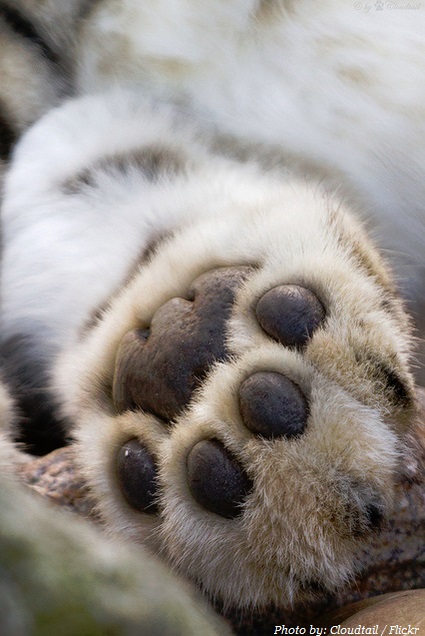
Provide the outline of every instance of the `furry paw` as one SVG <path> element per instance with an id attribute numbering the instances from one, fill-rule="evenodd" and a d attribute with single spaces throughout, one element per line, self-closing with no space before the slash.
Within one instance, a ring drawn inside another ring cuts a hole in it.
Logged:
<path id="1" fill-rule="evenodd" d="M 408 325 L 383 263 L 357 225 L 328 199 L 299 187 L 288 193 L 287 210 L 260 206 L 199 221 L 164 240 L 132 279 L 87 328 L 76 351 L 65 355 L 56 373 L 59 392 L 67 397 L 65 409 L 76 422 L 81 466 L 90 483 L 103 516 L 111 528 L 159 551 L 180 571 L 198 583 L 208 594 L 223 598 L 229 604 L 248 607 L 305 600 L 323 590 L 334 590 L 349 580 L 358 566 L 355 555 L 370 535 L 378 530 L 390 508 L 402 439 L 415 409 L 412 381 L 407 369 Z"/>

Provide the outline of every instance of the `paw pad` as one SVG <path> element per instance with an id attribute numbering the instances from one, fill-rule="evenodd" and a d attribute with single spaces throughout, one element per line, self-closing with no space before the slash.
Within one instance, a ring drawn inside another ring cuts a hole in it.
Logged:
<path id="1" fill-rule="evenodd" d="M 296 285 L 281 285 L 270 290 L 261 298 L 256 307 L 256 316 L 259 323 L 266 333 L 285 346 L 301 346 L 305 344 L 325 318 L 325 311 L 320 301 L 309 289 Z"/>
<path id="2" fill-rule="evenodd" d="M 236 291 L 251 269 L 247 267 L 213 269 L 197 278 L 186 298 L 174 298 L 160 307 L 154 316 L 149 330 L 135 330 L 125 335 L 118 352 L 114 376 L 113 397 L 116 409 L 119 413 L 125 410 L 138 408 L 151 413 L 168 422 L 176 417 L 189 402 L 193 392 L 201 383 L 211 365 L 216 361 L 223 361 L 227 356 L 225 341 L 225 326 L 231 312 Z"/>
<path id="3" fill-rule="evenodd" d="M 131 439 L 120 450 L 117 457 L 116 467 L 118 482 L 124 497 L 131 507 L 139 511 L 152 514 L 157 512 L 156 494 L 157 486 L 157 478 L 155 462 L 148 450 L 135 439 Z"/>
<path id="4" fill-rule="evenodd" d="M 195 445 L 190 452 L 187 459 L 187 472 L 189 489 L 195 500 L 205 509 L 222 517 L 229 519 L 234 518 L 242 512 L 241 505 L 252 488 L 252 482 L 232 454 L 218 440 L 202 440 Z"/>
<path id="5" fill-rule="evenodd" d="M 291 438 L 302 434 L 306 426 L 309 411 L 307 400 L 297 385 L 281 374 L 273 372 L 260 372 L 251 376 L 242 383 L 239 392 L 239 406 L 243 422 L 250 431 L 266 438 L 282 437 Z"/>
<path id="6" fill-rule="evenodd" d="M 241 607 L 297 602 L 337 589 L 350 578 L 366 539 L 379 529 L 392 503 L 401 436 L 412 413 L 408 401 L 411 390 L 406 361 L 407 341 L 396 323 L 400 312 L 396 299 L 390 309 L 382 306 L 382 289 L 366 269 L 359 266 L 337 233 L 331 245 L 342 249 L 331 270 L 318 251 L 305 261 L 305 249 L 288 263 L 285 242 L 274 255 L 275 216 L 266 241 L 252 250 L 256 237 L 243 230 L 249 242 L 232 252 L 233 235 L 218 244 L 209 224 L 205 224 L 205 243 L 192 256 L 190 239 L 204 231 L 204 225 L 167 241 L 105 314 L 105 327 L 95 331 L 84 358 L 88 367 L 77 377 L 82 412 L 78 417 L 107 438 L 100 445 L 98 435 L 81 432 L 80 445 L 104 517 L 130 537 L 139 536 L 209 594 Z M 253 265 L 220 267 L 207 271 L 216 253 L 217 262 L 252 259 Z M 262 210 L 252 230 L 260 231 L 265 217 Z M 334 232 L 327 220 L 316 231 Z M 75 373 L 74 357 L 69 371 Z"/>

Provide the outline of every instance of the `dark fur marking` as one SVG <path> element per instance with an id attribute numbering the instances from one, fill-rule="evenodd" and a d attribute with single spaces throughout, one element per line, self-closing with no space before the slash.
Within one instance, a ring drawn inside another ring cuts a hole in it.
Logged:
<path id="1" fill-rule="evenodd" d="M 24 334 L 14 336 L 2 344 L 1 351 L 3 373 L 7 380 L 13 396 L 16 401 L 20 414 L 20 432 L 16 441 L 23 443 L 28 451 L 34 454 L 42 455 L 66 444 L 66 437 L 62 426 L 56 416 L 56 406 L 52 395 L 48 389 L 48 371 L 45 365 L 38 355 L 37 346 L 32 337 Z"/>
<path id="2" fill-rule="evenodd" d="M 344 250 L 348 251 L 355 260 L 362 270 L 366 272 L 368 276 L 372 277 L 381 288 L 392 295 L 395 293 L 395 287 L 391 279 L 387 276 L 383 267 L 378 260 L 375 262 L 363 245 L 356 237 L 346 232 L 344 225 L 337 213 L 334 212 L 329 215 L 329 224 L 332 231 L 336 234 L 338 242 Z M 391 310 L 395 309 L 393 304 Z"/>
<path id="3" fill-rule="evenodd" d="M 318 580 L 314 579 L 308 579 L 307 581 L 301 580 L 295 577 L 302 591 L 306 593 L 320 594 L 321 595 L 325 593 L 326 589 L 325 584 Z"/>
<path id="4" fill-rule="evenodd" d="M 374 380 L 380 383 L 386 391 L 388 396 L 392 396 L 394 405 L 403 408 L 412 408 L 414 405 L 414 397 L 408 383 L 403 380 L 394 368 L 391 367 L 389 363 L 383 361 L 377 356 L 355 353 L 356 361 L 361 364 L 365 364 L 368 372 Z"/>
<path id="5" fill-rule="evenodd" d="M 8 159 L 11 151 L 17 139 L 17 133 L 13 129 L 7 116 L 6 110 L 0 100 L 0 159 L 4 160 Z"/>
<path id="6" fill-rule="evenodd" d="M 139 257 L 137 260 L 137 268 L 141 265 L 145 264 L 150 261 L 159 250 L 161 245 L 166 241 L 171 239 L 174 233 L 170 230 L 164 231 L 151 238 L 148 243 L 147 246 L 142 249 Z"/>
<path id="7" fill-rule="evenodd" d="M 399 376 L 396 371 L 391 368 L 384 362 L 376 361 L 375 366 L 380 378 L 383 378 L 386 387 L 395 397 L 396 404 L 407 408 L 412 406 L 414 401 L 408 386 L 403 381 Z"/>
<path id="8" fill-rule="evenodd" d="M 76 195 L 85 189 L 90 188 L 94 188 L 96 184 L 94 177 L 90 168 L 87 168 L 82 171 L 76 175 L 70 178 L 63 184 L 62 189 L 65 195 Z"/>
<path id="9" fill-rule="evenodd" d="M 106 301 L 92 311 L 89 317 L 83 326 L 80 332 L 80 338 L 84 339 L 88 333 L 96 327 L 101 321 L 105 312 L 109 305 L 109 301 Z"/>
<path id="10" fill-rule="evenodd" d="M 379 491 L 377 491 L 369 484 L 356 478 L 352 478 L 346 473 L 338 472 L 334 484 L 335 491 L 339 494 L 340 500 L 343 505 L 330 519 L 335 526 L 339 528 L 341 533 L 347 536 L 363 537 L 380 531 L 385 523 L 385 506 L 382 501 Z"/>
<path id="11" fill-rule="evenodd" d="M 102 0 L 85 0 L 81 6 L 79 8 L 79 18 L 82 19 L 87 19 L 98 5 L 100 4 Z"/>
<path id="12" fill-rule="evenodd" d="M 349 244 L 350 250 L 364 270 L 372 277 L 374 277 L 376 281 L 385 291 L 393 293 L 395 292 L 395 287 L 389 279 L 384 279 L 381 272 L 377 270 L 372 259 L 370 257 L 368 253 L 358 241 L 350 241 Z"/>
<path id="13" fill-rule="evenodd" d="M 371 527 L 379 530 L 384 522 L 384 516 L 382 510 L 375 504 L 373 503 L 366 506 L 366 510 L 365 513 L 369 523 Z"/>
<path id="14" fill-rule="evenodd" d="M 66 181 L 63 185 L 64 194 L 77 194 L 85 189 L 96 187 L 97 173 L 103 172 L 112 176 L 121 175 L 127 177 L 139 173 L 149 182 L 156 183 L 163 178 L 169 178 L 183 173 L 188 165 L 186 159 L 170 149 L 149 147 L 131 152 L 108 156 L 101 159 Z"/>
<path id="15" fill-rule="evenodd" d="M 44 57 L 54 63 L 58 63 L 59 61 L 58 57 L 37 31 L 34 25 L 19 11 L 8 4 L 2 3 L 0 5 L 0 17 L 15 33 L 24 38 L 29 40 L 38 46 L 41 50 Z"/>
<path id="16" fill-rule="evenodd" d="M 187 162 L 179 155 L 175 152 L 168 149 L 160 148 L 147 148 L 142 151 L 136 152 L 129 156 L 117 157 L 115 164 L 118 169 L 125 174 L 131 169 L 135 167 L 142 172 L 149 182 L 156 183 L 162 176 L 170 177 L 175 176 L 184 171 Z"/>

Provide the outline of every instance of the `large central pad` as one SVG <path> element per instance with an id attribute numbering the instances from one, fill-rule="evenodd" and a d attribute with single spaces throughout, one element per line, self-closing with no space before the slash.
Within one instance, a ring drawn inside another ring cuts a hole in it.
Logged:
<path id="1" fill-rule="evenodd" d="M 212 364 L 217 361 L 223 361 L 228 355 L 225 340 L 225 328 L 233 307 L 236 291 L 252 270 L 248 267 L 217 268 L 198 277 L 185 298 L 173 298 L 159 308 L 153 318 L 149 330 L 134 330 L 128 333 L 123 340 L 117 355 L 113 391 L 114 404 L 118 412 L 139 409 L 149 412 L 166 421 L 174 419 L 189 402 L 194 391 L 201 383 Z"/>

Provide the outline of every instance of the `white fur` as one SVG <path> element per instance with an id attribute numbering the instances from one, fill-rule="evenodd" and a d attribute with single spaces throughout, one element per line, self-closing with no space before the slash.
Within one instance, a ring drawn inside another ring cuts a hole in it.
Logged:
<path id="1" fill-rule="evenodd" d="M 320 171 L 329 172 L 352 190 L 365 206 L 377 226 L 383 245 L 404 254 L 422 268 L 425 242 L 424 200 L 425 96 L 425 7 L 409 10 L 390 9 L 362 11 L 346 0 L 326 0 L 317 4 L 307 0 L 295 2 L 217 2 L 182 0 L 164 1 L 106 0 L 97 6 L 83 33 L 80 68 L 80 87 L 88 91 L 116 82 L 148 87 L 152 83 L 185 98 L 197 109 L 199 117 L 216 125 L 218 129 L 250 142 L 257 141 L 276 146 L 309 162 Z"/>
<path id="2" fill-rule="evenodd" d="M 373 219 L 382 245 L 390 249 L 405 288 L 413 288 L 419 310 L 424 297 L 423 278 L 425 180 L 422 176 L 425 135 L 424 43 L 421 36 L 425 26 L 425 10 L 356 11 L 350 2 L 331 0 L 313 6 L 306 0 L 297 3 L 217 2 L 175 0 L 171 3 L 105 0 L 97 4 L 81 25 L 76 76 L 80 91 L 92 93 L 119 84 L 143 91 L 159 90 L 167 98 L 180 96 L 202 124 L 250 143 L 261 142 L 295 156 L 354 195 L 362 204 L 362 214 Z M 26 273 L 39 277 L 56 301 L 50 312 L 52 325 L 62 323 L 65 331 L 55 338 L 66 338 L 67 325 L 79 323 L 120 281 L 127 268 L 122 259 L 124 252 L 131 262 L 150 235 L 141 216 L 134 220 L 139 229 L 133 232 L 128 194 L 115 183 L 102 183 L 104 201 L 65 197 L 53 189 L 49 180 L 64 178 L 105 154 L 145 142 L 145 131 L 133 122 L 146 116 L 124 105 L 125 99 L 101 97 L 66 107 L 30 133 L 19 152 L 9 179 L 4 214 L 5 250 L 3 279 L 10 281 L 4 297 L 4 330 L 24 308 L 30 321 L 37 324 L 38 298 L 44 308 L 45 300 Z M 85 4 L 76 2 L 66 8 L 61 3 L 37 12 L 34 21 L 47 24 L 56 16 L 63 30 L 77 31 L 72 19 Z M 44 208 L 34 227 L 43 233 L 44 257 L 25 247 L 35 241 L 30 225 L 15 239 L 22 213 L 30 217 L 34 206 Z M 174 223 L 159 220 L 161 213 L 155 210 L 154 233 Z M 93 287 L 81 268 L 83 263 L 93 270 Z M 108 246 L 93 259 L 93 244 Z M 61 279 L 66 275 L 73 293 L 64 290 Z M 76 244 L 61 238 L 78 235 Z M 112 278 L 105 287 L 105 267 Z M 109 196 L 114 199 L 114 211 L 108 206 Z M 118 233 L 124 240 L 121 248 L 117 239 Z M 94 219 L 101 217 L 104 222 L 94 225 Z M 114 267 L 108 264 L 115 253 Z M 147 233 L 140 244 L 140 232 Z"/>
<path id="3" fill-rule="evenodd" d="M 82 98 L 53 111 L 30 130 L 19 146 L 5 186 L 5 199 L 2 212 L 4 245 L 3 258 L 2 336 L 5 340 L 16 333 L 34 333 L 40 347 L 52 348 L 49 354 L 76 337 L 78 328 L 89 316 L 120 284 L 149 241 L 165 230 L 182 224 L 195 206 L 192 200 L 188 206 L 186 198 L 193 192 L 203 193 L 206 178 L 202 168 L 206 153 L 194 140 L 197 131 L 185 129 L 183 122 L 178 132 L 173 130 L 175 116 L 170 108 L 137 99 L 130 93 L 113 92 L 105 95 Z M 76 194 L 66 192 L 67 182 L 103 158 L 152 147 L 170 146 L 171 135 L 176 150 L 185 154 L 187 145 L 191 147 L 190 162 L 200 162 L 188 194 L 180 187 L 176 195 L 174 182 L 152 185 L 139 173 L 111 176 L 99 167 L 95 172 L 98 177 L 97 187 L 82 189 Z M 209 180 L 213 171 L 213 163 L 207 172 Z"/>

